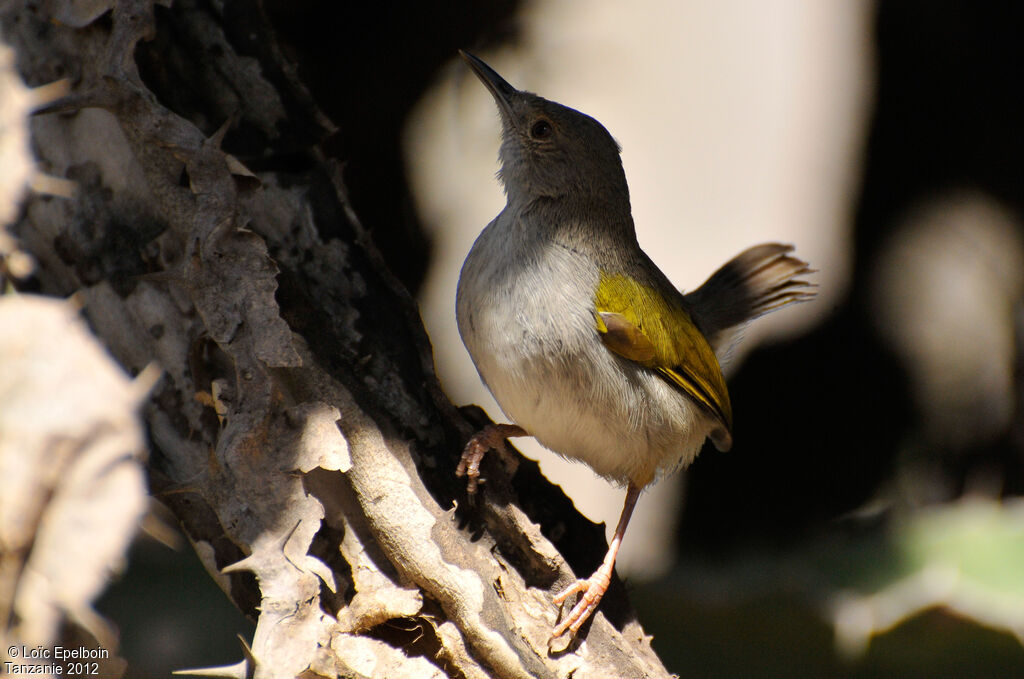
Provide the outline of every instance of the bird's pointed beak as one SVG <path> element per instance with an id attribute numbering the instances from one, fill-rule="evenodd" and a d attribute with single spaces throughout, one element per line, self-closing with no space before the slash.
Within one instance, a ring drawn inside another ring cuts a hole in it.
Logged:
<path id="1" fill-rule="evenodd" d="M 512 97 L 519 92 L 482 60 L 460 49 L 459 54 L 490 92 L 504 117 L 511 121 L 513 119 L 511 105 Z"/>

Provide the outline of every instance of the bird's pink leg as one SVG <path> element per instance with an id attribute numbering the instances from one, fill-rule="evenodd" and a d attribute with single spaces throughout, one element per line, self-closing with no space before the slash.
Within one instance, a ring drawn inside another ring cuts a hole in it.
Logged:
<path id="1" fill-rule="evenodd" d="M 551 639 L 555 639 L 570 631 L 572 636 L 576 635 L 580 628 L 592 614 L 609 586 L 616 558 L 631 515 L 640 493 L 640 488 L 630 483 L 620 517 L 607 553 L 602 563 L 590 578 L 578 581 L 556 596 L 552 601 L 557 605 L 562 605 L 572 594 L 583 593 L 579 600 L 567 616 L 553 631 Z"/>
<path id="2" fill-rule="evenodd" d="M 504 450 L 507 438 L 529 435 L 524 429 L 515 424 L 491 424 L 475 434 L 467 443 L 462 454 L 460 462 L 455 471 L 456 476 L 468 476 L 467 491 L 472 496 L 476 491 L 480 474 L 479 470 L 480 464 L 486 452 L 491 449 Z"/>

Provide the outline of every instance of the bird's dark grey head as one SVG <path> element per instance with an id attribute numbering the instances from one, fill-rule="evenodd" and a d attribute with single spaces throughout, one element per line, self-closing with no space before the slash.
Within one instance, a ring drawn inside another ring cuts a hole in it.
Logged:
<path id="1" fill-rule="evenodd" d="M 599 121 L 578 111 L 528 92 L 517 90 L 481 60 L 465 52 L 459 53 L 491 93 L 500 111 L 503 129 L 503 141 L 500 152 L 501 168 L 499 175 L 510 198 L 519 199 L 577 197 L 605 202 L 624 202 L 628 210 L 628 191 L 620 157 L 620 147 Z"/>

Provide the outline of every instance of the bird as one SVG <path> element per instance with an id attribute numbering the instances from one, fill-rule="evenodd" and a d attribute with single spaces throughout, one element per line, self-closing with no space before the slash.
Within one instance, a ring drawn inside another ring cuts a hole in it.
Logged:
<path id="1" fill-rule="evenodd" d="M 481 378 L 511 423 L 489 425 L 468 439 L 455 473 L 466 478 L 470 497 L 478 490 L 481 460 L 489 449 L 503 449 L 508 438 L 530 436 L 560 456 L 587 464 L 597 474 L 626 489 L 623 508 L 604 560 L 592 576 L 578 580 L 552 598 L 561 611 L 572 596 L 580 595 L 571 609 L 552 629 L 551 642 L 568 633 L 573 639 L 597 608 L 613 576 L 615 561 L 633 510 L 642 490 L 662 477 L 692 462 L 708 438 L 720 452 L 732 447 L 733 410 L 721 365 L 748 321 L 774 310 L 815 297 L 816 285 L 800 277 L 815 272 L 793 254 L 794 246 L 768 242 L 749 248 L 718 269 L 698 288 L 686 294 L 677 289 L 638 244 L 620 146 L 602 124 L 584 113 L 512 86 L 480 58 L 460 49 L 460 56 L 493 97 L 501 120 L 500 179 L 506 195 L 506 207 L 480 232 L 463 264 L 457 285 L 456 316 L 460 336 Z"/>

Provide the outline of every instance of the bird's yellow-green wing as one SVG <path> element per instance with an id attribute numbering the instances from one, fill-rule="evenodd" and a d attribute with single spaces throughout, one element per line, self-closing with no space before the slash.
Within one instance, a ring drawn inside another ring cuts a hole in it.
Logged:
<path id="1" fill-rule="evenodd" d="M 596 328 L 605 346 L 617 355 L 653 370 L 688 396 L 717 419 L 724 429 L 711 436 L 719 448 L 729 447 L 732 422 L 731 404 L 720 365 L 708 342 L 679 301 L 668 299 L 657 290 L 621 274 L 609 275 L 602 274 L 595 296 Z"/>

